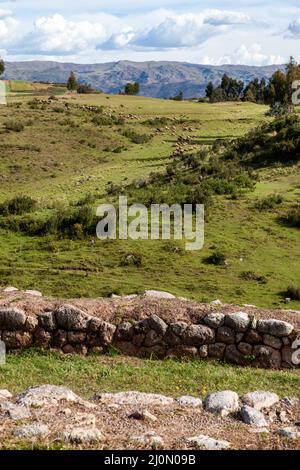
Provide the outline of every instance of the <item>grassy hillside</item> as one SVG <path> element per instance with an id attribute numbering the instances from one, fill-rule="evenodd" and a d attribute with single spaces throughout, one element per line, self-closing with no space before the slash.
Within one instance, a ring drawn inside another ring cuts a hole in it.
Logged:
<path id="1" fill-rule="evenodd" d="M 244 193 L 237 199 L 224 195 L 217 196 L 207 222 L 205 248 L 199 252 L 185 252 L 183 242 L 149 241 L 98 241 L 94 235 L 66 237 L 56 233 L 40 234 L 39 229 L 46 221 L 63 213 L 74 213 L 88 206 L 94 210 L 98 203 L 108 201 L 107 188 L 125 187 L 133 181 L 145 180 L 153 172 L 164 172 L 166 167 L 173 159 L 172 154 L 179 147 L 185 152 L 192 153 L 217 140 L 223 143 L 242 136 L 263 122 L 271 121 L 265 115 L 266 107 L 248 103 L 205 104 L 109 95 L 62 95 L 48 101 L 50 90 L 42 95 L 39 89 L 35 100 L 34 94 L 14 93 L 9 97 L 9 106 L 0 108 L 1 151 L 0 156 L 0 203 L 6 203 L 17 195 L 28 195 L 37 202 L 28 212 L 7 214 L 3 210 L 0 219 L 0 284 L 39 289 L 47 295 L 69 297 L 108 295 L 113 292 L 126 294 L 150 288 L 157 288 L 198 300 L 212 300 L 216 298 L 232 302 L 254 303 L 264 306 L 282 306 L 288 285 L 300 285 L 299 261 L 300 257 L 299 229 L 279 222 L 280 218 L 291 210 L 300 195 L 299 166 L 282 166 L 278 164 L 260 170 L 254 191 Z M 271 208 L 260 206 L 261 200 L 275 193 L 282 197 L 282 201 Z M 207 259 L 216 252 L 224 252 L 227 261 L 225 266 L 207 263 Z M 127 254 L 139 254 L 141 266 L 123 264 Z M 300 302 L 292 301 L 288 308 L 300 308 Z"/>

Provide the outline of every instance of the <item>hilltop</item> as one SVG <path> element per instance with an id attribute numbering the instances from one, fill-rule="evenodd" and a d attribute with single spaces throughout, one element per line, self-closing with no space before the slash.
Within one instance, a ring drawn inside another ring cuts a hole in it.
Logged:
<path id="1" fill-rule="evenodd" d="M 254 79 L 269 78 L 278 69 L 284 70 L 285 66 L 275 65 L 260 67 L 241 65 L 227 65 L 217 66 L 193 64 L 184 62 L 155 61 L 143 62 L 122 61 L 99 64 L 80 64 L 45 61 L 29 61 L 27 62 L 7 62 L 3 78 L 7 80 L 43 81 L 60 83 L 66 82 L 69 75 L 72 70 L 77 74 L 80 83 L 90 83 L 93 88 L 109 93 L 118 93 L 127 82 L 139 81 L 141 88 L 141 95 L 162 98 L 168 98 L 182 91 L 187 98 L 204 96 L 207 83 L 211 81 L 215 84 L 219 83 L 223 74 L 226 73 L 236 79 L 240 79 L 247 83 Z"/>

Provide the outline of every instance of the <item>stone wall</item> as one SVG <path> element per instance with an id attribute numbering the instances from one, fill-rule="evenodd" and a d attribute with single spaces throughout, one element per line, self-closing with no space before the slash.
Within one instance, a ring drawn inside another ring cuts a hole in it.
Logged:
<path id="1" fill-rule="evenodd" d="M 275 319 L 256 319 L 244 312 L 238 312 L 225 315 L 221 313 L 208 313 L 199 324 L 189 324 L 182 321 L 168 324 L 157 315 L 152 315 L 142 321 L 112 324 L 91 316 L 76 307 L 67 304 L 35 316 L 28 316 L 20 309 L 9 307 L 0 309 L 0 339 L 4 341 L 8 350 L 20 350 L 32 347 L 59 350 L 66 354 L 76 353 L 81 354 L 93 353 L 102 354 L 112 347 L 127 355 L 158 358 L 173 357 L 178 358 L 183 357 L 222 360 L 235 364 L 269 368 L 288 368 L 295 367 L 292 361 L 292 354 L 296 351 L 291 347 L 298 334 L 292 324 Z"/>

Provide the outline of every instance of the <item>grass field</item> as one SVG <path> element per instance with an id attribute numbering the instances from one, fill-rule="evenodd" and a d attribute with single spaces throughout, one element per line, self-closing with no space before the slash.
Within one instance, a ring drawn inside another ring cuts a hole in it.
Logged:
<path id="1" fill-rule="evenodd" d="M 0 229 L 0 284 L 42 290 L 45 295 L 64 297 L 95 297 L 118 293 L 127 294 L 153 288 L 164 290 L 196 300 L 207 301 L 219 298 L 226 302 L 248 303 L 277 308 L 284 304 L 285 291 L 290 284 L 300 285 L 300 241 L 299 230 L 287 227 L 277 222 L 280 215 L 299 199 L 300 191 L 299 167 L 277 167 L 261 171 L 255 191 L 235 200 L 218 197 L 206 225 L 204 249 L 200 252 L 174 251 L 172 243 L 164 241 L 101 241 L 94 239 L 73 240 L 56 238 L 52 236 L 32 237 L 16 232 Z M 186 148 L 192 151 L 199 148 L 199 144 L 210 143 L 217 139 L 230 139 L 244 135 L 249 130 L 266 121 L 266 107 L 249 103 L 208 104 L 99 94 L 77 96 L 71 95 L 59 96 L 49 103 L 33 103 L 34 91 L 28 95 L 16 92 L 24 86 L 14 84 L 14 92 L 8 97 L 9 106 L 0 108 L 0 179 L 0 203 L 18 194 L 29 195 L 38 201 L 38 208 L 34 216 L 43 218 L 65 204 L 76 204 L 88 195 L 92 197 L 94 206 L 107 200 L 106 191 L 108 183 L 126 185 L 134 180 L 145 179 L 151 172 L 163 170 L 168 162 L 180 136 L 189 138 Z M 262 211 L 255 210 L 255 200 L 279 192 L 285 200 L 277 209 Z M 85 106 L 102 106 L 105 116 L 122 117 L 125 122 L 106 125 L 93 123 L 94 112 Z M 226 252 L 228 264 L 225 268 L 206 264 L 205 259 L 216 249 Z M 150 136 L 150 141 L 140 144 L 132 143 L 124 134 L 124 130 L 134 130 L 137 134 Z M 141 255 L 141 266 L 122 266 L 123 257 L 133 252 Z M 20 132 L 6 131 L 5 122 L 14 120 L 23 124 L 25 129 Z M 250 271 L 265 282 L 244 279 L 243 273 Z M 164 125 L 156 125 L 148 121 L 164 117 Z M 292 301 L 287 308 L 300 309 L 300 302 Z M 38 99 L 47 99 L 50 94 L 37 92 Z"/>

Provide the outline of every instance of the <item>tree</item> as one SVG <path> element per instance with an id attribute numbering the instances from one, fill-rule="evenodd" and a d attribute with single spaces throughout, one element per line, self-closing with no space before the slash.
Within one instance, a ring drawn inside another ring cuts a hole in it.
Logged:
<path id="1" fill-rule="evenodd" d="M 4 73 L 3 72 L 5 71 L 5 66 L 4 62 L 0 57 L 0 75 Z"/>
<path id="2" fill-rule="evenodd" d="M 138 82 L 133 82 L 135 83 L 127 83 L 125 86 L 124 91 L 125 95 L 137 95 L 140 91 L 140 86 Z"/>
<path id="3" fill-rule="evenodd" d="M 207 86 L 206 89 L 206 97 L 210 99 L 214 91 L 214 86 L 212 82 L 213 81 L 210 81 Z"/>
<path id="4" fill-rule="evenodd" d="M 76 91 L 78 87 L 78 84 L 77 79 L 73 71 L 72 70 L 68 79 L 67 85 L 67 89 L 70 91 Z"/>

